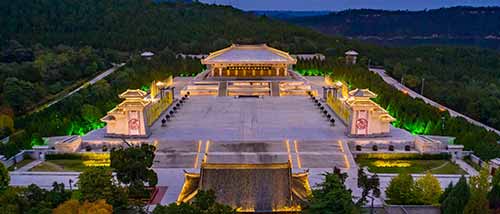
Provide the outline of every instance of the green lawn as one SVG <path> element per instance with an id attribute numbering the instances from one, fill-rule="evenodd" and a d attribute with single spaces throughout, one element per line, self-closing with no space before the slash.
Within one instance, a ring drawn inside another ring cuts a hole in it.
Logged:
<path id="1" fill-rule="evenodd" d="M 367 166 L 369 171 L 373 173 L 425 173 L 429 171 L 434 174 L 467 174 L 460 167 L 448 160 L 392 160 L 370 159 L 357 159 L 356 162 L 362 167 Z"/>
<path id="2" fill-rule="evenodd" d="M 18 169 L 34 161 L 35 160 L 28 158 L 26 158 L 21 161 L 13 165 L 8 168 L 9 171 L 15 171 L 13 170 Z"/>
<path id="3" fill-rule="evenodd" d="M 84 170 L 88 167 L 90 167 L 83 163 L 85 162 L 84 160 L 66 159 L 62 159 L 58 160 L 48 160 L 36 166 L 29 171 L 39 171 L 39 172 L 43 171 L 60 172 L 64 172 L 68 171 L 73 172 L 80 172 Z"/>

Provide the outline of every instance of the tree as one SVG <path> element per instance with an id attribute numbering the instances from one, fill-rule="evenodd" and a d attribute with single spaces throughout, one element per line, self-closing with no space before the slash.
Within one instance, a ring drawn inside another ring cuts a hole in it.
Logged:
<path id="1" fill-rule="evenodd" d="M 452 191 L 454 186 L 453 187 L 453 182 L 450 182 L 448 186 L 446 187 L 444 192 L 441 195 L 439 199 L 439 202 L 440 204 L 443 203 L 443 202 L 447 197 L 451 191 Z"/>
<path id="2" fill-rule="evenodd" d="M 151 169 L 155 155 L 154 156 L 155 146 L 147 144 L 142 144 L 139 146 L 133 146 L 111 151 L 111 166 L 114 170 L 119 181 L 125 184 L 129 185 L 129 190 L 131 197 L 138 198 L 149 197 L 146 193 L 144 183 L 147 183 L 148 186 L 155 186 L 157 183 L 157 174 Z"/>
<path id="3" fill-rule="evenodd" d="M 210 214 L 214 213 L 221 214 L 237 214 L 236 210 L 226 205 L 220 204 L 216 202 L 216 197 L 214 191 L 210 190 L 206 191 L 200 190 L 196 195 L 191 203 L 179 203 L 181 204 L 173 203 L 166 206 L 160 206 L 162 205 L 157 206 L 153 212 L 153 214 L 178 214 L 176 213 L 200 214 L 205 213 Z"/>
<path id="4" fill-rule="evenodd" d="M 415 192 L 417 203 L 421 204 L 430 205 L 435 205 L 439 204 L 439 199 L 442 193 L 442 190 L 438 179 L 435 177 L 429 172 L 427 172 L 426 175 L 418 179 L 415 183 Z"/>
<path id="5" fill-rule="evenodd" d="M 53 214 L 109 214 L 113 213 L 113 208 L 111 205 L 107 204 L 105 200 L 98 200 L 94 202 L 90 202 L 86 201 L 82 203 L 81 203 L 77 200 L 72 199 L 65 202 L 53 210 Z"/>
<path id="6" fill-rule="evenodd" d="M 462 214 L 465 207 L 470 197 L 470 190 L 465 177 L 463 175 L 453 188 L 448 195 L 444 200 L 441 206 L 442 212 L 444 214 Z"/>
<path id="7" fill-rule="evenodd" d="M 304 213 L 336 213 L 340 214 L 349 213 L 359 213 L 359 207 L 356 206 L 352 200 L 352 196 L 351 191 L 347 189 L 338 174 L 332 173 L 327 172 L 323 174 L 325 178 L 324 182 L 318 184 L 317 188 L 312 191 L 312 196 L 309 200 L 309 205 L 304 209 Z"/>
<path id="8" fill-rule="evenodd" d="M 465 207 L 464 213 L 469 214 L 482 214 L 490 212 L 489 205 L 488 196 L 488 192 L 490 188 L 489 180 L 489 172 L 488 168 L 484 167 L 484 168 L 480 170 L 480 174 L 476 176 L 472 176 L 469 180 L 470 188 L 470 197 Z"/>
<path id="9" fill-rule="evenodd" d="M 81 201 L 88 201 L 92 202 L 96 201 L 100 199 L 107 199 L 113 197 L 113 190 L 114 188 L 112 180 L 113 179 L 111 170 L 107 168 L 101 167 L 89 167 L 79 175 L 77 184 L 79 190 L 81 194 Z"/>
<path id="10" fill-rule="evenodd" d="M 20 112 L 26 108 L 34 104 L 33 99 L 36 95 L 33 84 L 29 82 L 21 80 L 12 77 L 8 78 L 4 81 L 3 87 L 3 91 L 4 97 L 8 104 L 14 108 L 16 112 Z"/>
<path id="11" fill-rule="evenodd" d="M 494 176 L 492 180 L 491 187 L 492 185 L 491 191 L 488 193 L 489 207 L 495 211 L 495 213 L 500 213 L 500 171 L 497 171 Z"/>
<path id="12" fill-rule="evenodd" d="M 80 200 L 94 202 L 102 199 L 106 200 L 110 204 L 112 204 L 115 209 L 119 209 L 126 208 L 127 204 L 127 191 L 118 185 L 113 183 L 113 179 L 112 172 L 110 169 L 102 167 L 89 167 L 83 172 L 79 175 L 78 185 L 80 194 L 81 194 Z"/>
<path id="13" fill-rule="evenodd" d="M 406 173 L 402 173 L 392 179 L 388 187 L 385 192 L 388 200 L 386 201 L 390 204 L 404 205 L 413 204 L 415 201 L 414 188 L 415 188 L 412 176 Z"/>
<path id="14" fill-rule="evenodd" d="M 0 164 L 0 193 L 4 191 L 8 188 L 10 180 L 9 172 L 8 171 L 5 166 L 1 163 Z"/>
<path id="15" fill-rule="evenodd" d="M 100 109 L 92 105 L 88 104 L 84 104 L 81 109 L 81 114 L 83 119 L 90 123 L 94 123 L 98 121 L 102 116 Z"/>
<path id="16" fill-rule="evenodd" d="M 370 177 L 367 176 L 365 172 L 362 168 L 358 168 L 358 188 L 362 188 L 362 194 L 360 199 L 358 200 L 357 205 L 360 206 L 364 205 L 366 203 L 367 199 L 365 199 L 369 196 L 370 192 L 372 196 L 376 198 L 380 197 L 380 190 L 379 188 L 380 182 L 377 174 L 375 174 Z"/>

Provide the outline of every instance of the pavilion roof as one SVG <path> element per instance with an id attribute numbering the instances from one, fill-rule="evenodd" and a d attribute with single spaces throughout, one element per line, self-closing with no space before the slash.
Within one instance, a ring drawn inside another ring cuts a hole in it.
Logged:
<path id="1" fill-rule="evenodd" d="M 360 97 L 373 98 L 377 97 L 377 94 L 376 94 L 368 89 L 355 89 L 351 91 L 348 93 L 352 96 L 356 97 Z"/>
<path id="2" fill-rule="evenodd" d="M 132 98 L 140 98 L 140 99 L 144 98 L 147 94 L 146 92 L 139 89 L 127 89 L 126 91 L 119 95 L 119 97 L 123 99 Z"/>
<path id="3" fill-rule="evenodd" d="M 229 47 L 212 53 L 211 52 L 209 56 L 202 60 L 202 64 L 215 64 L 219 63 L 246 64 L 295 64 L 297 60 L 292 57 L 286 52 L 269 47 L 265 44 L 257 45 L 240 45 L 234 44 Z"/>
<path id="4" fill-rule="evenodd" d="M 344 53 L 347 55 L 355 56 L 359 55 L 359 53 L 353 50 L 350 50 Z"/>

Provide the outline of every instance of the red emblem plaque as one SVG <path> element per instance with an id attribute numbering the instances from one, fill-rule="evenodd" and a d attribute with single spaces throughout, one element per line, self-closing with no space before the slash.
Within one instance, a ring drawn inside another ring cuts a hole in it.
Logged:
<path id="1" fill-rule="evenodd" d="M 361 119 L 357 119 L 356 122 L 356 128 L 359 129 L 366 129 L 368 125 L 368 121 L 366 119 L 362 118 Z"/>
<path id="2" fill-rule="evenodd" d="M 139 120 L 135 119 L 131 119 L 130 121 L 129 119 L 129 129 L 132 130 L 139 130 L 140 126 Z"/>

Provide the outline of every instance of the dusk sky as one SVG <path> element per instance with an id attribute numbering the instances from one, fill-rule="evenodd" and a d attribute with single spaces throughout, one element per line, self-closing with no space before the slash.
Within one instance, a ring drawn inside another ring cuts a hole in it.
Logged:
<path id="1" fill-rule="evenodd" d="M 222 4 L 229 4 L 244 10 L 293 10 L 297 11 L 304 10 L 330 10 L 335 11 L 347 9 L 362 8 L 397 10 L 399 9 L 404 10 L 417 10 L 430 9 L 463 5 L 472 6 L 500 6 L 500 0 L 200 0 L 200 2 Z"/>

